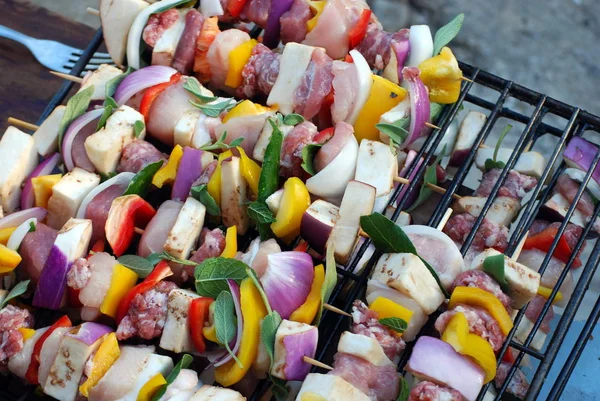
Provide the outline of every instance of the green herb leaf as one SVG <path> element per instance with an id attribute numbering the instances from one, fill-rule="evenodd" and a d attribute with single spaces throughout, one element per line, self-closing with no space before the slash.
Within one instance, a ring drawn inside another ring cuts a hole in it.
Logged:
<path id="1" fill-rule="evenodd" d="M 118 262 L 122 265 L 137 273 L 139 277 L 144 278 L 150 274 L 154 268 L 154 266 L 149 260 L 136 255 L 124 255 L 118 258 Z"/>
<path id="2" fill-rule="evenodd" d="M 151 399 L 151 401 L 158 401 L 166 392 L 168 386 L 174 382 L 182 369 L 186 369 L 190 366 L 193 361 L 193 357 L 188 354 L 184 354 L 177 364 L 175 366 L 171 372 L 165 379 L 166 383 L 161 386 L 155 393 Z"/>
<path id="3" fill-rule="evenodd" d="M 132 67 L 128 67 L 128 68 L 124 73 L 117 76 L 111 79 L 106 83 L 105 88 L 106 98 L 104 103 L 105 107 L 108 103 L 107 102 L 108 99 L 113 97 L 118 87 L 125 78 L 136 70 Z M 118 108 L 118 104 L 116 107 Z"/>
<path id="4" fill-rule="evenodd" d="M 400 318 L 396 317 L 389 317 L 387 318 L 383 318 L 378 320 L 380 324 L 389 328 L 401 334 L 402 333 L 407 329 L 407 322 Z"/>
<path id="5" fill-rule="evenodd" d="M 32 220 L 29 224 L 29 228 L 28 232 L 35 232 L 36 230 L 36 225 Z"/>
<path id="6" fill-rule="evenodd" d="M 421 257 L 407 235 L 402 229 L 389 219 L 380 213 L 374 213 L 370 215 L 361 216 L 360 221 L 362 229 L 368 234 L 376 249 L 384 253 L 409 253 L 418 256 L 433 276 L 445 297 L 449 299 L 449 294 L 441 282 L 437 273 L 427 261 Z"/>
<path id="7" fill-rule="evenodd" d="M 162 7 L 156 10 L 151 14 L 153 15 L 158 14 L 163 12 L 183 5 L 184 7 L 181 8 L 186 8 L 193 7 L 193 6 L 196 2 L 196 0 L 182 0 L 173 4 Z"/>
<path id="8" fill-rule="evenodd" d="M 154 176 L 158 170 L 162 167 L 163 161 L 157 161 L 146 166 L 136 174 L 128 186 L 123 196 L 128 195 L 138 195 L 143 198 L 148 192 Z"/>
<path id="9" fill-rule="evenodd" d="M 235 139 L 229 144 L 229 148 L 234 148 L 241 145 L 244 139 L 243 137 L 239 137 Z"/>
<path id="10" fill-rule="evenodd" d="M 67 103 L 64 115 L 59 125 L 58 136 L 58 144 L 60 150 L 61 148 L 63 137 L 66 131 L 73 121 L 85 113 L 89 106 L 94 91 L 94 87 L 93 85 L 72 96 Z"/>
<path id="11" fill-rule="evenodd" d="M 261 324 L 261 338 L 268 354 L 272 365 L 274 360 L 274 353 L 276 334 L 278 328 L 282 321 L 281 317 L 277 311 L 271 311 L 263 320 Z"/>
<path id="12" fill-rule="evenodd" d="M 203 90 L 202 86 L 196 78 L 192 77 L 188 77 L 188 78 L 184 84 L 183 88 L 192 94 L 202 102 L 207 103 L 212 102 L 218 99 L 218 97 L 211 96 L 207 96 L 202 94 Z"/>
<path id="13" fill-rule="evenodd" d="M 96 131 L 99 131 L 105 126 L 108 119 L 112 114 L 115 108 L 111 105 L 105 105 L 104 107 L 104 111 L 98 122 L 98 123 L 96 127 Z"/>
<path id="14" fill-rule="evenodd" d="M 402 375 L 400 375 L 399 378 L 399 394 L 396 400 L 397 401 L 408 401 L 408 400 L 410 393 L 410 389 L 406 381 Z"/>
<path id="15" fill-rule="evenodd" d="M 221 291 L 226 291 L 229 289 L 226 280 L 231 279 L 239 283 L 242 280 L 247 277 L 246 269 L 248 266 L 244 263 L 234 259 L 218 257 L 206 259 L 195 268 L 195 282 L 196 292 L 200 295 L 214 298 L 218 296 Z"/>
<path id="16" fill-rule="evenodd" d="M 214 318 L 214 322 L 217 340 L 226 347 L 228 352 L 241 368 L 244 366 L 231 349 L 229 345 L 236 333 L 236 318 L 233 298 L 230 292 L 226 291 L 221 291 L 217 297 L 215 303 Z M 238 319 L 243 317 L 237 317 Z"/>
<path id="17" fill-rule="evenodd" d="M 490 256 L 485 259 L 483 263 L 483 270 L 487 273 L 491 275 L 500 285 L 506 293 L 508 289 L 508 283 L 505 276 L 505 254 L 500 254 L 498 255 Z"/>
<path id="18" fill-rule="evenodd" d="M 443 109 L 443 107 L 441 104 L 435 103 L 431 102 L 433 103 L 430 103 L 430 121 L 434 122 Z"/>
<path id="19" fill-rule="evenodd" d="M 268 207 L 264 202 L 255 201 L 251 203 L 248 207 L 248 211 L 247 212 L 249 217 L 254 221 L 260 224 L 267 224 L 275 222 L 276 218 Z"/>
<path id="20" fill-rule="evenodd" d="M 319 149 L 324 145 L 320 144 L 308 144 L 302 148 L 302 162 L 301 166 L 305 171 L 311 175 L 318 174 L 314 166 L 314 159 Z"/>
<path id="21" fill-rule="evenodd" d="M 271 391 L 276 400 L 277 401 L 284 401 L 288 399 L 289 395 L 289 389 L 286 385 L 286 381 L 269 375 L 269 378 L 273 385 Z"/>
<path id="22" fill-rule="evenodd" d="M 190 100 L 190 103 L 194 106 L 200 109 L 206 116 L 215 118 L 219 116 L 222 112 L 231 110 L 237 103 L 233 99 L 229 99 L 218 103 L 200 103 L 194 102 Z"/>
<path id="23" fill-rule="evenodd" d="M 337 283 L 337 267 L 335 259 L 335 253 L 333 245 L 333 241 L 332 240 L 327 248 L 326 254 L 325 273 L 325 277 L 323 285 L 320 292 L 321 298 L 321 304 L 318 312 L 313 323 L 314 325 L 318 325 L 321 319 L 323 311 L 323 305 L 328 302 L 332 294 Z"/>
<path id="24" fill-rule="evenodd" d="M 497 155 L 501 145 L 505 137 L 508 133 L 513 127 L 512 125 L 508 124 L 504 129 L 499 138 L 495 146 L 493 155 L 493 159 L 486 159 L 484 166 L 486 172 L 487 172 L 493 169 L 502 169 L 507 165 L 502 161 L 497 161 Z"/>
<path id="25" fill-rule="evenodd" d="M 303 116 L 298 114 L 293 113 L 286 115 L 283 119 L 283 124 L 291 126 L 295 126 L 305 121 L 304 117 Z"/>
<path id="26" fill-rule="evenodd" d="M 115 172 L 111 172 L 107 174 L 103 174 L 101 173 L 99 174 L 101 178 L 101 183 L 102 183 L 116 176 L 118 174 Z"/>
<path id="27" fill-rule="evenodd" d="M 396 121 L 391 124 L 387 123 L 380 123 L 376 125 L 376 128 L 384 134 L 388 136 L 391 140 L 398 144 L 402 144 L 406 138 L 409 134 L 408 129 L 410 122 L 409 117 L 405 117 L 401 119 Z"/>
<path id="28" fill-rule="evenodd" d="M 450 43 L 457 35 L 462 27 L 464 20 L 464 14 L 462 13 L 457 15 L 454 19 L 444 26 L 439 29 L 436 33 L 434 39 L 434 47 L 433 56 L 438 55 L 443 47 Z"/>
<path id="29" fill-rule="evenodd" d="M 162 260 L 163 260 L 161 256 L 163 255 L 160 253 L 151 253 L 146 259 L 154 266 L 155 266 Z"/>
<path id="30" fill-rule="evenodd" d="M 169 254 L 165 251 L 164 251 L 160 254 L 160 259 L 163 260 L 169 261 L 175 263 L 190 266 L 198 266 L 198 263 L 192 261 L 180 259 L 173 256 Z"/>
<path id="31" fill-rule="evenodd" d="M 273 193 L 278 190 L 279 184 L 279 168 L 280 164 L 281 148 L 283 140 L 283 135 L 276 123 L 272 118 L 269 118 L 268 122 L 272 125 L 273 132 L 269 142 L 266 148 L 259 182 L 258 196 L 258 200 L 264 202 Z"/>
<path id="32" fill-rule="evenodd" d="M 425 202 L 430 197 L 433 192 L 427 184 L 437 185 L 437 181 L 436 164 L 427 167 L 425 171 L 423 184 L 421 185 L 418 197 L 412 205 L 405 211 L 410 213 Z"/>
<path id="33" fill-rule="evenodd" d="M 191 188 L 191 196 L 197 200 L 205 206 L 208 214 L 212 216 L 218 216 L 222 213 L 215 199 L 209 194 L 206 184 L 202 184 Z"/>
<path id="34" fill-rule="evenodd" d="M 227 136 L 226 130 L 217 141 L 211 144 L 210 143 L 205 145 L 199 149 L 207 151 L 220 150 L 226 150 L 234 148 L 240 146 L 244 139 L 243 137 L 239 137 L 234 140 L 229 144 L 223 142 Z"/>
<path id="35" fill-rule="evenodd" d="M 136 138 L 139 138 L 144 131 L 145 129 L 145 125 L 143 121 L 139 120 L 137 120 L 134 124 L 134 134 Z"/>
<path id="36" fill-rule="evenodd" d="M 0 302 L 0 309 L 1 309 L 11 300 L 20 296 L 26 292 L 29 284 L 31 280 L 28 280 L 20 282 L 19 283 L 15 285 L 7 295 L 5 299 Z"/>
<path id="37" fill-rule="evenodd" d="M 256 273 L 252 268 L 248 267 L 247 266 L 246 271 L 247 275 L 253 282 L 260 294 L 268 313 L 271 313 L 272 311 L 268 298 L 262 286 Z"/>

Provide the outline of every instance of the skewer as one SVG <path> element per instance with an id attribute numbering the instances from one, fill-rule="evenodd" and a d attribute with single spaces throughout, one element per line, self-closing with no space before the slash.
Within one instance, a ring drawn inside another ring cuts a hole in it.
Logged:
<path id="1" fill-rule="evenodd" d="M 140 235 L 143 235 L 144 233 L 144 229 L 143 229 L 136 227 L 134 228 L 134 232 Z"/>
<path id="2" fill-rule="evenodd" d="M 474 81 L 470 79 L 463 76 L 462 78 L 461 76 L 461 80 L 473 83 Z"/>
<path id="3" fill-rule="evenodd" d="M 434 192 L 441 194 L 446 194 L 446 189 L 431 183 L 426 183 L 426 186 L 432 190 Z M 410 184 L 410 182 L 408 179 L 401 177 L 394 177 L 394 182 L 395 182 L 406 185 Z M 453 193 L 452 197 L 457 200 L 462 198 L 458 195 Z"/>
<path id="4" fill-rule="evenodd" d="M 314 359 L 307 356 L 303 356 L 303 360 L 304 362 L 312 365 L 318 367 L 328 370 L 333 370 L 333 367 L 330 366 L 323 363 L 319 361 Z"/>
<path id="5" fill-rule="evenodd" d="M 440 130 L 441 128 L 435 125 L 428 122 L 426 122 L 425 125 L 430 128 Z"/>
<path id="6" fill-rule="evenodd" d="M 87 7 L 86 10 L 87 13 L 98 17 L 100 16 L 100 11 L 96 9 L 91 7 Z"/>
<path id="7" fill-rule="evenodd" d="M 444 215 L 442 219 L 436 228 L 438 229 L 436 230 L 442 231 L 443 228 L 451 216 L 453 212 L 453 210 L 452 208 L 448 208 Z"/>
<path id="8" fill-rule="evenodd" d="M 16 118 L 10 117 L 9 116 L 8 120 L 8 124 L 27 129 L 35 131 L 39 129 L 39 126 L 27 122 Z"/>
<path id="9" fill-rule="evenodd" d="M 49 71 L 50 73 L 51 74 L 66 80 L 76 83 L 81 84 L 83 81 L 83 79 L 79 77 L 76 77 L 71 75 L 58 72 L 54 71 Z"/>
<path id="10" fill-rule="evenodd" d="M 515 251 L 511 257 L 511 259 L 516 261 L 518 259 L 521 252 L 524 246 L 528 236 L 529 232 L 527 231 L 525 235 L 517 246 L 517 247 L 515 250 Z"/>
<path id="11" fill-rule="evenodd" d="M 323 308 L 327 310 L 331 311 L 338 314 L 350 317 L 352 317 L 352 315 L 336 307 L 325 303 L 324 305 L 323 303 Z"/>

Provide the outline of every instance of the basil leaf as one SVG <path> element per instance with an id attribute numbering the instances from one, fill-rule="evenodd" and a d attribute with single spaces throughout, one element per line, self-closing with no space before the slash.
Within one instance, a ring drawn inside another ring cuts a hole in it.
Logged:
<path id="1" fill-rule="evenodd" d="M 215 200 L 208 191 L 206 184 L 202 184 L 191 188 L 191 196 L 197 200 L 205 206 L 208 214 L 212 216 L 218 216 L 221 214 L 221 210 Z"/>
<path id="2" fill-rule="evenodd" d="M 273 384 L 271 391 L 276 400 L 277 401 L 286 401 L 289 396 L 289 389 L 286 385 L 286 381 L 273 376 L 269 375 L 269 379 Z"/>
<path id="3" fill-rule="evenodd" d="M 274 130 L 266 148 L 259 181 L 258 196 L 258 200 L 264 202 L 273 193 L 278 190 L 279 184 L 279 168 L 280 164 L 281 148 L 283 140 L 283 134 L 273 119 L 269 118 L 268 120 Z"/>
<path id="4" fill-rule="evenodd" d="M 214 323 L 217 340 L 224 345 L 228 352 L 241 368 L 243 368 L 241 362 L 233 352 L 229 345 L 236 333 L 236 326 L 235 321 L 236 319 L 233 297 L 229 291 L 221 291 L 217 297 L 215 302 L 214 317 Z M 237 318 L 240 319 L 243 317 L 239 316 Z"/>
<path id="5" fill-rule="evenodd" d="M 433 276 L 445 297 L 449 299 L 449 293 L 442 284 L 437 273 L 427 261 L 421 257 L 405 232 L 393 222 L 380 213 L 374 213 L 370 215 L 361 216 L 360 221 L 362 229 L 368 234 L 376 249 L 384 253 L 409 253 L 418 256 Z"/>
<path id="6" fill-rule="evenodd" d="M 333 241 L 331 241 L 329 246 L 327 247 L 326 256 L 325 273 L 325 277 L 323 285 L 320 292 L 321 300 L 321 304 L 318 312 L 313 323 L 314 325 L 318 325 L 321 319 L 323 311 L 323 305 L 328 302 L 332 294 L 337 283 L 337 268 L 334 253 Z"/>
<path id="7" fill-rule="evenodd" d="M 308 144 L 302 148 L 302 162 L 301 166 L 305 171 L 311 175 L 318 174 L 314 166 L 314 158 L 319 150 L 323 145 L 321 144 Z"/>
<path id="8" fill-rule="evenodd" d="M 286 115 L 283 119 L 283 124 L 291 126 L 294 126 L 299 124 L 305 121 L 304 117 L 303 116 L 298 114 L 293 113 Z"/>
<path id="9" fill-rule="evenodd" d="M 175 263 L 190 266 L 198 266 L 198 263 L 192 261 L 180 259 L 173 256 L 169 254 L 165 251 L 163 251 L 159 256 L 161 260 L 169 261 Z"/>
<path id="10" fill-rule="evenodd" d="M 380 324 L 381 324 L 386 327 L 401 334 L 402 333 L 407 329 L 407 322 L 400 318 L 396 317 L 390 317 L 386 318 L 383 318 L 378 320 Z"/>
<path id="11" fill-rule="evenodd" d="M 104 103 L 105 107 L 108 103 L 107 100 L 112 98 L 116 92 L 117 88 L 128 75 L 129 75 L 136 70 L 132 67 L 128 67 L 124 73 L 117 76 L 113 78 L 106 82 L 105 86 L 105 90 L 106 98 Z M 114 98 L 113 101 L 114 103 Z"/>
<path id="12" fill-rule="evenodd" d="M 136 138 L 139 138 L 145 129 L 145 125 L 143 121 L 139 120 L 137 120 L 134 124 L 134 134 Z"/>
<path id="13" fill-rule="evenodd" d="M 153 12 L 152 15 L 158 14 L 180 6 L 185 5 L 186 6 L 182 8 L 187 8 L 192 7 L 196 2 L 196 0 L 182 0 L 180 1 L 175 3 L 158 9 Z"/>
<path id="14" fill-rule="evenodd" d="M 86 112 L 88 108 L 94 91 L 93 85 L 82 91 L 77 93 L 71 97 L 67 103 L 64 115 L 59 125 L 58 136 L 58 146 L 60 150 L 61 148 L 64 134 L 73 121 L 75 120 Z"/>
<path id="15" fill-rule="evenodd" d="M 437 185 L 437 181 L 436 164 L 427 167 L 425 171 L 423 184 L 421 185 L 418 197 L 415 201 L 406 211 L 410 213 L 426 201 L 430 197 L 433 192 L 427 184 Z"/>
<path id="16" fill-rule="evenodd" d="M 206 96 L 202 94 L 202 86 L 196 78 L 192 77 L 188 77 L 186 81 L 183 86 L 183 88 L 192 94 L 202 102 L 207 103 L 212 102 L 218 99 L 218 97 L 210 96 Z"/>
<path id="17" fill-rule="evenodd" d="M 457 35 L 462 27 L 464 20 L 464 14 L 462 13 L 457 15 L 454 19 L 444 26 L 439 29 L 436 33 L 434 39 L 434 48 L 433 55 L 435 56 L 439 54 L 442 48 L 451 42 Z"/>
<path id="18" fill-rule="evenodd" d="M 270 358 L 271 364 L 272 367 L 274 360 L 274 352 L 276 335 L 278 328 L 282 321 L 281 317 L 277 311 L 271 311 L 263 320 L 261 324 L 261 338 L 263 343 Z"/>
<path id="19" fill-rule="evenodd" d="M 209 103 L 203 104 L 191 101 L 190 102 L 192 105 L 200 109 L 206 116 L 215 118 L 219 116 L 222 112 L 227 111 L 233 108 L 237 103 L 233 99 L 229 99 L 218 103 Z"/>
<path id="20" fill-rule="evenodd" d="M 206 259 L 200 264 L 196 266 L 195 273 L 195 283 L 196 291 L 199 295 L 214 298 L 218 296 L 221 291 L 226 291 L 229 289 L 226 280 L 231 279 L 239 283 L 242 280 L 247 277 L 246 269 L 248 266 L 244 263 L 234 259 L 217 257 Z"/>
<path id="21" fill-rule="evenodd" d="M 408 401 L 409 396 L 410 392 L 410 389 L 406 381 L 402 375 L 399 375 L 399 394 L 396 400 L 397 401 Z"/>
<path id="22" fill-rule="evenodd" d="M 500 254 L 498 255 L 490 256 L 485 259 L 483 263 L 483 270 L 487 273 L 491 275 L 500 285 L 503 291 L 507 292 L 508 288 L 508 283 L 505 276 L 505 254 Z"/>
<path id="23" fill-rule="evenodd" d="M 101 183 L 102 183 L 116 176 L 118 174 L 115 172 L 110 172 L 107 174 L 103 174 L 101 173 L 99 174 L 101 178 Z"/>
<path id="24" fill-rule="evenodd" d="M 493 169 L 502 169 L 506 166 L 505 162 L 497 160 L 497 155 L 501 145 L 505 137 L 508 133 L 513 127 L 512 125 L 508 124 L 504 129 L 499 138 L 495 146 L 493 155 L 493 159 L 488 159 L 485 161 L 484 168 L 486 172 L 487 172 Z"/>
<path id="25" fill-rule="evenodd" d="M 136 255 L 124 255 L 118 258 L 118 262 L 122 265 L 128 268 L 136 273 L 139 277 L 144 278 L 150 274 L 154 268 L 154 266 L 149 260 Z"/>
<path id="26" fill-rule="evenodd" d="M 259 292 L 267 310 L 269 314 L 273 311 L 271 307 L 268 299 L 263 287 L 262 286 L 256 273 L 252 268 L 248 267 L 247 266 L 246 271 L 247 275 L 253 282 L 255 286 Z"/>
<path id="27" fill-rule="evenodd" d="M 409 117 L 405 117 L 399 120 L 398 120 L 391 124 L 387 123 L 382 123 L 376 124 L 376 128 L 384 134 L 388 136 L 391 140 L 398 144 L 402 144 L 405 140 L 409 134 L 408 129 L 410 121 Z"/>
<path id="28" fill-rule="evenodd" d="M 3 299 L 0 303 L 0 309 L 1 309 L 11 300 L 20 296 L 26 292 L 29 284 L 31 280 L 28 280 L 20 282 L 19 283 L 15 285 L 7 295 L 4 300 Z"/>
<path id="29" fill-rule="evenodd" d="M 502 169 L 505 167 L 505 163 L 502 161 L 495 161 L 491 159 L 488 158 L 485 162 L 484 167 L 485 172 L 489 172 L 490 170 L 497 169 Z"/>
<path id="30" fill-rule="evenodd" d="M 114 108 L 112 105 L 105 105 L 104 110 L 104 111 L 98 122 L 96 127 L 96 131 L 99 131 L 105 126 L 108 119 L 112 115 Z"/>
<path id="31" fill-rule="evenodd" d="M 30 227 L 29 228 L 28 232 L 35 232 L 36 230 L 36 226 L 34 222 L 32 220 L 29 224 Z"/>
<path id="32" fill-rule="evenodd" d="M 148 192 L 154 176 L 158 170 L 162 167 L 163 161 L 157 161 L 146 166 L 136 174 L 128 186 L 123 196 L 128 195 L 138 195 L 143 198 Z"/>
<path id="33" fill-rule="evenodd" d="M 154 266 L 155 266 L 162 260 L 161 253 L 151 253 L 146 259 Z"/>
<path id="34" fill-rule="evenodd" d="M 249 204 L 247 212 L 249 217 L 254 221 L 260 224 L 267 224 L 275 222 L 276 218 L 268 207 L 264 202 L 255 201 Z"/>
<path id="35" fill-rule="evenodd" d="M 193 361 L 193 357 L 188 354 L 184 354 L 182 357 L 165 380 L 167 382 L 161 386 L 155 393 L 151 399 L 151 401 L 158 401 L 166 392 L 168 386 L 174 382 L 182 369 L 186 369 L 190 366 Z"/>

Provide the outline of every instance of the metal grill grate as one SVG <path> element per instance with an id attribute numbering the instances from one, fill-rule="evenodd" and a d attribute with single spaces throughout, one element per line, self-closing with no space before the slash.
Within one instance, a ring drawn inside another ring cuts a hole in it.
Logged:
<path id="1" fill-rule="evenodd" d="M 489 111 L 487 122 L 477 138 L 475 145 L 447 188 L 447 192 L 439 202 L 428 222 L 429 226 L 437 226 L 452 201 L 452 195 L 461 189 L 475 159 L 477 149 L 486 139 L 500 118 L 511 120 L 526 125 L 514 146 L 514 151 L 486 202 L 473 230 L 469 235 L 460 251 L 464 254 L 472 242 L 477 228 L 490 208 L 504 179 L 523 151 L 547 133 L 559 139 L 538 184 L 532 192 L 534 201 L 528 203 L 518 221 L 514 222 L 506 254 L 511 255 L 532 224 L 542 204 L 548 199 L 557 180 L 565 167 L 563 163 L 556 165 L 562 150 L 571 137 L 583 135 L 588 130 L 600 133 L 600 118 L 591 114 L 461 62 L 463 73 L 475 82 L 464 82 L 458 102 L 444 109 L 438 122 L 440 129 L 433 132 L 427 139 L 417 156 L 417 160 L 422 157 L 424 161 L 418 168 L 416 163 L 408 170 L 407 177 L 417 168 L 415 179 L 408 185 L 408 192 L 416 190 L 419 182 L 423 177 L 427 164 L 435 158 L 434 154 L 451 122 L 457 115 L 463 103 L 469 103 Z M 592 226 L 589 222 L 566 267 L 527 340 L 522 345 L 513 340 L 514 331 L 510 333 L 500 352 L 499 361 L 510 345 L 518 351 L 516 360 L 509 372 L 508 378 L 495 399 L 501 399 L 511 378 L 525 355 L 538 361 L 526 400 L 535 400 L 539 393 L 600 262 L 600 240 L 596 243 L 576 285 L 572 296 L 545 350 L 541 353 L 531 348 L 531 342 L 577 254 Z M 354 273 L 359 261 L 369 246 L 370 240 L 362 243 L 348 266 L 338 269 L 340 278 L 332 296 L 332 303 L 349 312 L 354 300 L 364 295 L 367 280 L 380 254 L 376 251 L 362 271 Z M 600 299 L 598 299 L 583 329 L 575 346 L 565 361 L 547 400 L 559 399 L 600 315 Z M 320 336 L 317 359 L 328 363 L 337 348 L 337 340 L 347 325 L 346 317 L 325 310 L 319 330 Z M 25 387 L 11 376 L 2 376 L 0 380 L 0 399 L 10 401 L 29 399 L 34 389 Z M 102 42 L 102 31 L 98 30 L 72 71 L 71 75 L 78 75 Z M 566 223 L 574 213 L 576 204 L 583 194 L 585 185 L 581 185 L 574 201 L 539 272 L 544 273 L 561 234 L 565 231 Z M 66 81 L 47 106 L 38 123 L 42 122 L 56 106 L 63 102 L 74 84 Z M 533 112 L 528 117 L 510 107 L 504 107 L 506 102 L 513 99 L 534 106 Z M 470 93 L 474 87 L 483 88 L 498 95 L 497 101 L 493 102 Z M 268 388 L 268 383 L 263 380 L 249 400 L 255 401 L 262 398 Z M 564 128 L 558 128 L 557 124 L 543 121 L 552 115 L 568 120 Z M 595 168 L 600 160 L 599 152 L 585 177 L 584 184 L 588 183 Z M 404 207 L 408 197 L 399 200 L 392 219 L 396 218 Z M 399 364 L 399 371 L 405 366 L 412 347 L 410 343 Z M 395 191 L 389 204 L 395 203 L 404 185 L 400 185 Z M 524 315 L 524 308 L 516 315 L 515 324 L 516 328 Z M 600 215 L 600 203 L 595 209 L 593 221 Z M 479 396 L 478 401 L 483 400 L 488 384 Z M 426 332 L 433 322 L 432 318 L 422 332 Z"/>

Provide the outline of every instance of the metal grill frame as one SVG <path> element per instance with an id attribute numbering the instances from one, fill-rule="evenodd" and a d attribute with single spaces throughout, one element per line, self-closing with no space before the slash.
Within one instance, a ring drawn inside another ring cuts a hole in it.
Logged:
<path id="1" fill-rule="evenodd" d="M 519 156 L 530 143 L 534 144 L 543 134 L 551 134 L 560 138 L 538 184 L 533 190 L 533 199 L 539 198 L 538 202 L 531 201 L 526 206 L 522 218 L 514 223 L 514 230 L 505 254 L 512 255 L 536 217 L 540 207 L 551 195 L 553 186 L 564 169 L 564 162 L 551 174 L 554 165 L 568 141 L 572 136 L 582 136 L 586 130 L 600 132 L 600 117 L 464 63 L 459 63 L 464 75 L 474 82 L 464 82 L 457 103 L 445 107 L 438 121 L 440 129 L 432 131 L 415 159 L 423 158 L 423 162 L 418 168 L 414 180 L 407 184 L 408 193 L 416 190 L 424 175 L 427 164 L 434 160 L 434 154 L 451 122 L 457 115 L 463 102 L 468 102 L 489 111 L 488 118 L 465 162 L 455 175 L 428 222 L 429 226 L 437 226 L 452 201 L 452 197 L 461 187 L 474 161 L 478 147 L 483 144 L 499 118 L 503 117 L 527 125 L 516 142 L 515 149 L 485 204 L 473 230 L 469 235 L 461 250 L 464 255 L 472 242 L 477 228 L 484 218 L 509 171 L 515 164 Z M 499 390 L 495 400 L 501 399 L 520 362 L 526 354 L 540 361 L 525 401 L 535 400 L 563 342 L 600 262 L 600 239 L 596 243 L 576 285 L 573 293 L 544 352 L 535 351 L 529 346 L 577 254 L 592 226 L 590 222 L 586 227 L 583 234 L 525 343 L 521 344 L 513 340 L 515 328 L 509 335 L 499 354 L 499 362 L 510 345 L 518 351 L 516 360 L 509 372 L 506 382 Z M 353 273 L 358 263 L 370 244 L 368 239 L 361 244 L 348 266 L 337 268 L 339 279 L 330 302 L 349 312 L 352 307 L 352 302 L 364 293 L 369 276 L 381 253 L 375 252 L 363 270 L 357 274 Z M 559 399 L 600 315 L 600 296 L 596 302 L 581 332 L 576 344 L 565 361 L 547 399 L 552 400 Z M 319 328 L 319 344 L 316 358 L 323 361 L 335 352 L 338 337 L 345 328 L 345 317 L 326 310 Z M 600 160 L 600 151 L 596 156 L 576 196 L 540 269 L 540 274 L 544 272 L 562 234 L 575 210 L 576 205 Z M 19 381 L 9 376 L 0 377 L 0 385 L 3 389 L 0 400 L 26 400 L 33 392 L 33 388 L 25 389 Z M 102 31 L 99 29 L 71 71 L 71 75 L 78 76 L 103 41 Z M 45 109 L 37 123 L 41 124 L 56 106 L 64 101 L 74 84 L 66 80 Z M 530 117 L 526 116 L 503 105 L 510 97 L 536 107 Z M 499 93 L 497 101 L 493 103 L 470 93 L 474 85 L 480 85 Z M 405 185 L 398 185 L 388 205 L 398 202 L 392 219 L 396 219 L 406 203 L 408 197 L 397 199 Z M 563 129 L 542 121 L 546 115 L 555 115 L 569 121 Z M 268 389 L 269 383 L 263 380 L 249 399 L 253 401 L 261 399 Z M 413 342 L 408 345 L 398 366 L 400 371 L 404 368 L 412 348 Z M 515 324 L 516 328 L 524 315 L 524 308 L 516 315 Z M 482 401 L 489 384 L 484 387 L 476 401 Z M 600 203 L 594 210 L 593 222 L 600 214 Z M 417 166 L 414 162 L 407 172 L 407 177 L 411 175 Z M 38 312 L 36 317 L 44 318 Z M 428 327 L 433 323 L 430 317 Z"/>

